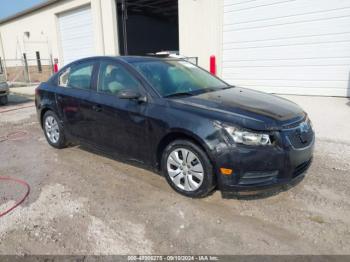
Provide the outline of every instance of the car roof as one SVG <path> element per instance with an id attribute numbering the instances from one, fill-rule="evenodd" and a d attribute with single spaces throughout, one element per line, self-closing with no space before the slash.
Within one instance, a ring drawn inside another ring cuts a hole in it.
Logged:
<path id="1" fill-rule="evenodd" d="M 170 57 L 162 58 L 162 57 L 142 56 L 96 56 L 92 57 L 89 57 L 77 60 L 71 63 L 82 62 L 83 62 L 87 60 L 100 59 L 104 58 L 108 58 L 118 60 L 120 60 L 127 63 L 142 62 L 148 62 L 172 60 L 172 61 L 177 60 L 181 60 L 181 59 Z"/>
<path id="2" fill-rule="evenodd" d="M 156 61 L 173 60 L 177 60 L 179 59 L 169 58 L 156 57 L 148 56 L 121 56 L 117 58 L 129 63 L 140 62 L 149 62 Z"/>

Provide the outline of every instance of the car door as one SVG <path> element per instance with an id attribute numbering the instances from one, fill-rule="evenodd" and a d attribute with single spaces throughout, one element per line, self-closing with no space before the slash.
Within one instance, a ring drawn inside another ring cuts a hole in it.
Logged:
<path id="1" fill-rule="evenodd" d="M 93 128 L 95 133 L 93 136 L 96 144 L 128 158 L 142 162 L 149 156 L 148 127 L 148 123 L 146 115 L 147 109 L 147 101 L 142 102 L 135 99 L 122 99 L 118 97 L 119 92 L 123 90 L 133 90 L 139 92 L 142 96 L 147 95 L 145 90 L 140 81 L 122 64 L 113 60 L 102 60 L 100 64 L 99 69 L 96 92 L 91 96 L 90 100 L 92 111 L 90 116 L 93 120 Z"/>
<path id="2" fill-rule="evenodd" d="M 93 74 L 96 65 L 96 61 L 83 61 L 85 62 L 76 63 L 68 67 L 61 72 L 58 78 L 58 86 L 56 94 L 56 98 L 59 110 L 64 122 L 65 127 L 68 132 L 75 137 L 85 139 L 90 137 L 92 133 L 89 123 L 90 119 L 88 114 L 86 101 L 88 101 L 91 94 L 91 88 L 93 81 Z"/>

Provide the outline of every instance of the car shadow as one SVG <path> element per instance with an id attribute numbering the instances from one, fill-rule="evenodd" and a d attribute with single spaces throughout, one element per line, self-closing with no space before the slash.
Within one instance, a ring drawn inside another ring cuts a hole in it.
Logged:
<path id="1" fill-rule="evenodd" d="M 256 191 L 234 192 L 221 192 L 222 198 L 225 199 L 229 199 L 244 200 L 246 201 L 263 199 L 278 195 L 283 192 L 287 191 L 296 186 L 303 181 L 305 176 L 302 175 L 290 183 L 282 186 L 276 187 L 262 191 Z M 90 153 L 95 154 L 102 157 L 138 168 L 151 172 L 151 173 L 159 176 L 163 176 L 160 170 L 150 167 L 149 166 L 139 162 L 126 159 L 119 155 L 115 153 L 110 153 L 100 149 L 88 144 L 81 144 L 77 145 L 70 145 Z M 217 188 L 211 192 L 206 197 L 213 195 L 216 191 L 220 190 Z"/>
<path id="2" fill-rule="evenodd" d="M 27 97 L 15 94 L 9 94 L 8 97 L 8 102 L 4 105 L 0 105 L 0 113 L 2 113 L 19 109 L 29 107 L 34 107 L 34 100 Z"/>
<path id="3" fill-rule="evenodd" d="M 125 164 L 130 165 L 137 168 L 143 169 L 150 172 L 154 173 L 160 176 L 162 176 L 161 172 L 157 169 L 150 167 L 147 165 L 141 162 L 135 160 L 135 161 L 127 159 L 115 153 L 110 153 L 105 151 L 101 149 L 99 149 L 94 146 L 87 144 L 80 144 L 75 146 L 78 146 L 76 147 L 87 152 L 98 155 L 99 156 L 107 158 L 111 160 L 119 162 Z"/>
<path id="4" fill-rule="evenodd" d="M 10 93 L 8 96 L 8 104 L 7 104 L 8 106 L 13 105 L 18 105 L 23 104 L 29 102 L 33 102 L 33 99 L 32 99 L 28 97 L 16 94 Z"/>

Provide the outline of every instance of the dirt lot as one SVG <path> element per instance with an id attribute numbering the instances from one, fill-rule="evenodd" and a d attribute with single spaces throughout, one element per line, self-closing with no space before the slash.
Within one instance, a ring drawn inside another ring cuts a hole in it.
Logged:
<path id="1" fill-rule="evenodd" d="M 79 147 L 73 147 L 62 150 L 55 150 L 48 145 L 37 122 L 34 108 L 24 99 L 11 97 L 11 101 L 17 101 L 19 104 L 1 108 L 0 119 L 0 137 L 16 131 L 25 131 L 25 134 L 17 134 L 17 139 L 0 142 L 0 175 L 20 178 L 26 180 L 31 186 L 31 193 L 25 203 L 6 216 L 0 218 L 0 254 L 267 254 L 350 254 L 350 144 L 325 140 L 317 140 L 314 162 L 305 179 L 297 185 L 287 190 L 259 197 L 252 197 L 245 199 L 234 198 L 224 199 L 218 191 L 204 199 L 196 200 L 185 198 L 173 192 L 162 177 L 152 172 L 114 160 Z M 13 203 L 23 192 L 20 186 L 10 183 L 0 182 L 0 213 Z M 24 105 L 27 107 L 12 111 L 4 110 Z"/>

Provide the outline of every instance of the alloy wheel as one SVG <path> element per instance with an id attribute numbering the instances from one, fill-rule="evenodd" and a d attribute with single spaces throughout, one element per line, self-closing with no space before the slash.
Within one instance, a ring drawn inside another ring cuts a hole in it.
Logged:
<path id="1" fill-rule="evenodd" d="M 45 131 L 47 136 L 51 143 L 56 144 L 58 141 L 60 136 L 60 132 L 58 123 L 56 120 L 53 116 L 48 116 L 45 120 Z"/>

